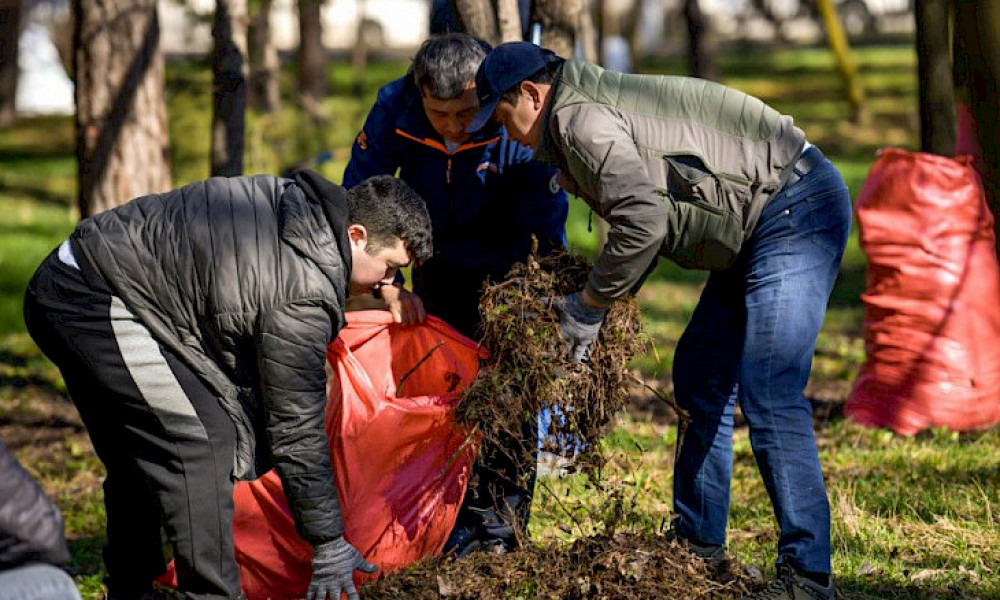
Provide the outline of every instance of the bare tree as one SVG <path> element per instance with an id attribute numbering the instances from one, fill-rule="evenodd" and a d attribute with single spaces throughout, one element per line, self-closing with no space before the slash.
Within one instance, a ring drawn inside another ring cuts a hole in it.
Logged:
<path id="1" fill-rule="evenodd" d="M 1000 247 L 1000 128 L 997 123 L 1000 118 L 1000 3 L 995 0 L 960 0 L 955 3 L 955 62 L 956 78 L 960 84 L 972 110 L 981 158 L 979 165 L 987 201 L 994 216 L 995 230 Z"/>
<path id="2" fill-rule="evenodd" d="M 949 34 L 950 12 L 950 0 L 918 0 L 915 7 L 916 29 L 916 42 L 918 61 L 919 103 L 921 126 L 921 149 L 926 152 L 947 156 L 952 156 L 956 139 L 955 94 L 951 64 Z"/>
<path id="3" fill-rule="evenodd" d="M 517 0 L 497 0 L 497 22 L 499 38 L 501 42 L 517 41 L 522 40 L 522 35 L 521 18 Z"/>
<path id="4" fill-rule="evenodd" d="M 299 91 L 301 104 L 314 116 L 322 115 L 322 103 L 326 96 L 326 65 L 325 52 L 322 40 L 321 0 L 298 0 L 299 14 L 299 31 L 300 35 L 299 46 Z"/>
<path id="5" fill-rule="evenodd" d="M 687 25 L 689 48 L 688 57 L 689 71 L 691 75 L 705 79 L 718 80 L 718 74 L 710 44 L 710 32 L 708 22 L 700 8 L 699 0 L 684 0 L 683 14 Z"/>
<path id="6" fill-rule="evenodd" d="M 169 190 L 171 186 L 168 141 L 169 137 L 164 96 L 164 62 L 159 46 L 159 28 L 155 0 L 73 0 L 74 24 L 74 59 L 78 172 L 79 206 L 82 218 L 121 204 L 137 196 Z"/>
<path id="7" fill-rule="evenodd" d="M 251 18 L 249 24 L 249 40 L 248 49 L 250 68 L 248 95 L 248 101 L 251 106 L 270 113 L 278 112 L 280 105 L 280 96 L 278 82 L 280 63 L 277 49 L 272 37 L 270 13 L 273 2 L 269 0 L 260 0 L 257 11 Z"/>
<path id="8" fill-rule="evenodd" d="M 213 28 L 214 47 L 213 64 L 213 112 L 211 146 L 211 175 L 216 176 L 233 176 L 242 174 L 243 166 L 248 65 L 247 60 L 246 17 L 246 0 L 217 0 Z"/>
<path id="9" fill-rule="evenodd" d="M 541 46 L 545 47 L 565 58 L 573 58 L 577 38 L 584 42 L 584 50 L 588 60 L 597 61 L 596 38 L 593 31 L 594 25 L 584 0 L 534 0 L 530 18 L 542 26 Z M 496 9 L 490 0 L 453 0 L 465 32 L 494 44 L 522 39 L 520 16 L 516 0 L 497 0 Z"/>
<path id="10" fill-rule="evenodd" d="M 497 26 L 497 18 L 490 0 L 454 0 L 463 30 L 468 34 L 494 44 L 499 43 L 499 34 Z"/>
<path id="11" fill-rule="evenodd" d="M 366 15 L 367 4 L 366 0 L 357 0 L 358 12 L 357 25 L 355 29 L 355 43 L 351 53 L 352 73 L 352 90 L 354 94 L 360 96 L 364 90 L 364 77 L 367 67 L 369 56 L 368 40 L 366 34 Z"/>
<path id="12" fill-rule="evenodd" d="M 782 19 L 778 16 L 766 0 L 751 0 L 750 3 L 753 8 L 771 24 L 774 29 L 774 33 L 775 41 L 781 44 L 787 43 L 787 39 L 784 32 Z"/>
<path id="13" fill-rule="evenodd" d="M 563 58 L 572 58 L 575 54 L 576 40 L 580 32 L 581 22 L 585 7 L 584 0 L 535 0 L 532 18 L 538 21 L 542 27 L 541 46 L 549 49 Z"/>
<path id="14" fill-rule="evenodd" d="M 636 71 L 638 54 L 637 49 L 639 41 L 639 19 L 642 13 L 641 1 L 637 0 L 597 0 L 591 4 L 596 38 L 593 44 L 597 47 L 598 61 L 603 62 L 603 55 L 605 42 L 609 37 L 618 36 L 624 39 L 628 47 L 628 62 Z"/>
<path id="15" fill-rule="evenodd" d="M 20 28 L 20 0 L 0 0 L 0 126 L 10 126 L 15 120 L 16 116 L 15 103 L 18 78 L 18 48 Z"/>

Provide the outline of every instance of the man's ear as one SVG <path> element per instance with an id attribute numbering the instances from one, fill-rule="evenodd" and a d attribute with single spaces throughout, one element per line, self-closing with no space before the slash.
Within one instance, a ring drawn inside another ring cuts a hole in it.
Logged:
<path id="1" fill-rule="evenodd" d="M 520 88 L 522 95 L 526 95 L 528 99 L 532 102 L 533 108 L 538 109 L 541 105 L 544 99 L 544 95 L 541 88 L 535 83 L 531 81 L 526 80 L 521 82 Z"/>
<path id="2" fill-rule="evenodd" d="M 369 241 L 367 229 L 363 225 L 359 224 L 353 224 L 347 227 L 347 232 L 350 239 L 352 247 L 356 247 L 360 250 L 366 250 Z"/>

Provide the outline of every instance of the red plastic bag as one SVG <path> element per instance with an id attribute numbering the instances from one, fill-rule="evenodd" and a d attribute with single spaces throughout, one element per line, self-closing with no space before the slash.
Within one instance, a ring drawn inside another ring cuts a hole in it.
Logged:
<path id="1" fill-rule="evenodd" d="M 478 445 L 453 423 L 452 407 L 478 371 L 480 348 L 438 318 L 429 317 L 424 325 L 407 327 L 394 325 L 387 311 L 347 312 L 347 325 L 327 351 L 333 374 L 328 392 L 326 426 L 345 527 L 345 538 L 358 548 L 367 560 L 378 565 L 382 574 L 405 567 L 420 559 L 439 553 L 454 525 Z M 298 536 L 277 473 L 272 471 L 252 482 L 237 482 L 235 489 L 234 545 L 246 600 L 288 600 L 305 597 L 311 575 L 312 547 Z M 355 572 L 357 585 L 376 577 Z"/>
<path id="2" fill-rule="evenodd" d="M 1000 270 L 996 259 L 992 217 L 969 157 L 957 159 L 891 149 L 883 151 L 873 166 L 857 200 L 861 247 L 869 259 L 867 288 L 862 297 L 865 308 L 865 333 L 867 360 L 858 375 L 844 413 L 864 425 L 887 427 L 907 436 L 929 427 L 943 426 L 962 431 L 986 428 L 1000 421 Z"/>

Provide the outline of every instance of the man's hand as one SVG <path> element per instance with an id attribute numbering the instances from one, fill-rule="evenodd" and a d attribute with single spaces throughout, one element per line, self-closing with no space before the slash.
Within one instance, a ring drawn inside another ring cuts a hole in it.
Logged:
<path id="1" fill-rule="evenodd" d="M 365 573 L 373 573 L 378 570 L 377 566 L 364 560 L 359 551 L 341 536 L 334 540 L 320 544 L 315 547 L 312 562 L 313 573 L 306 600 L 340 600 L 342 592 L 346 593 L 349 600 L 360 600 L 353 581 L 353 571 L 359 570 Z"/>
<path id="2" fill-rule="evenodd" d="M 380 286 L 379 290 L 387 310 L 392 314 L 394 322 L 409 325 L 421 323 L 426 320 L 426 313 L 421 299 L 414 293 L 393 284 Z"/>
<path id="3" fill-rule="evenodd" d="M 584 362 L 588 357 L 591 343 L 596 339 L 607 313 L 607 309 L 592 305 L 584 301 L 581 293 L 573 293 L 565 296 L 556 297 L 552 302 L 552 306 L 559 315 L 562 335 L 569 342 L 571 358 L 575 362 Z"/>

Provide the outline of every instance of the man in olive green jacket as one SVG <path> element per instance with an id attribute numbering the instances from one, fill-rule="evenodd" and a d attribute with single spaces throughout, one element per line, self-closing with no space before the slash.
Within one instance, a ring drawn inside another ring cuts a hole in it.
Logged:
<path id="1" fill-rule="evenodd" d="M 662 255 L 685 267 L 712 271 L 698 306 L 676 349 L 673 376 L 677 403 L 690 415 L 690 423 L 678 441 L 672 534 L 714 564 L 723 562 L 732 468 L 733 413 L 737 400 L 747 420 L 753 449 L 779 524 L 778 578 L 754 598 L 832 599 L 834 591 L 830 570 L 830 512 L 812 428 L 811 409 L 804 395 L 815 344 L 849 232 L 851 219 L 850 196 L 840 174 L 789 118 L 742 92 L 711 82 L 685 77 L 622 75 L 585 62 L 565 61 L 534 45 L 518 42 L 500 45 L 489 54 L 476 75 L 481 109 L 468 129 L 475 130 L 491 119 L 503 124 L 513 138 L 536 149 L 534 159 L 559 167 L 565 188 L 580 197 L 610 225 L 607 243 L 596 261 L 583 290 L 554 300 L 564 335 L 576 360 L 585 360 L 611 300 L 639 289 Z"/>

